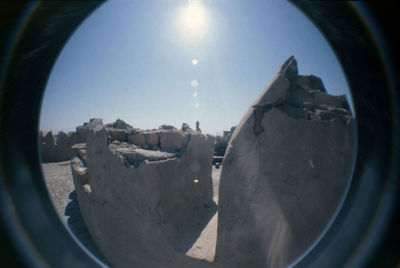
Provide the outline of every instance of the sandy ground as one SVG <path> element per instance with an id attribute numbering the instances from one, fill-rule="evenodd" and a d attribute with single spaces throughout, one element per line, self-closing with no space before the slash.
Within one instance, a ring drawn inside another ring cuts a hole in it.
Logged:
<path id="1" fill-rule="evenodd" d="M 79 206 L 76 197 L 75 188 L 73 182 L 70 164 L 70 161 L 64 161 L 62 162 L 50 163 L 42 164 L 42 168 L 46 184 L 55 208 L 60 218 L 63 222 L 67 229 L 71 231 L 77 240 L 78 240 L 94 255 L 104 263 L 108 264 L 105 258 L 97 248 L 88 231 L 80 212 Z"/>
<path id="2" fill-rule="evenodd" d="M 76 199 L 75 188 L 73 183 L 70 165 L 70 161 L 64 161 L 62 162 L 41 164 L 47 186 L 54 205 L 61 219 L 64 223 L 66 227 L 70 229 L 75 236 L 95 255 L 100 259 L 104 261 L 104 257 L 97 249 L 87 229 L 81 216 L 78 203 Z M 218 196 L 219 180 L 221 169 L 217 169 L 213 166 L 212 172 L 214 193 L 213 200 L 216 203 L 206 207 L 196 215 L 191 223 L 189 223 L 186 229 L 182 231 L 176 242 L 176 249 L 193 258 L 202 259 L 212 262 L 214 260 L 217 235 L 218 211 L 217 213 Z M 199 235 L 197 239 L 187 239 L 188 236 Z M 195 243 L 188 245 L 183 241 L 195 241 Z M 202 228 L 199 230 L 194 230 L 197 228 Z"/>
<path id="3" fill-rule="evenodd" d="M 186 255 L 195 258 L 200 259 L 204 259 L 210 262 L 214 261 L 217 238 L 218 213 L 216 212 L 207 225 L 201 233 L 199 237 L 190 249 L 186 253 Z M 218 199 L 219 181 L 221 169 L 217 169 L 213 166 L 212 174 L 213 180 L 213 186 L 214 194 L 213 198 L 214 202 L 218 205 Z"/>
<path id="4" fill-rule="evenodd" d="M 65 161 L 61 162 L 51 163 L 42 164 L 42 168 L 45 178 L 46 183 L 54 205 L 59 215 L 66 224 L 69 217 L 64 214 L 65 209 L 70 201 L 69 196 L 75 189 L 72 178 L 71 170 L 70 165 L 70 161 Z"/>

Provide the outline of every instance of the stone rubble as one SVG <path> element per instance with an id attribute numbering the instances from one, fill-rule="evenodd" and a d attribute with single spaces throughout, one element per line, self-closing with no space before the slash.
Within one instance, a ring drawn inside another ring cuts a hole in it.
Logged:
<path id="1" fill-rule="evenodd" d="M 73 151 L 72 146 L 78 143 L 86 143 L 86 139 L 90 128 L 103 123 L 101 119 L 91 119 L 90 122 L 86 122 L 81 126 L 76 127 L 76 132 L 70 132 L 67 134 L 61 130 L 57 135 L 54 135 L 53 131 L 46 132 L 42 131 L 40 133 L 40 144 L 41 156 L 42 162 L 48 163 L 49 162 L 57 162 L 70 160 L 73 155 Z"/>

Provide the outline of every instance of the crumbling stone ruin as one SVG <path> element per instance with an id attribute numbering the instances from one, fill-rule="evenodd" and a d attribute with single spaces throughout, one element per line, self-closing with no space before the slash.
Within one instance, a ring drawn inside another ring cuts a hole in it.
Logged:
<path id="1" fill-rule="evenodd" d="M 317 238 L 327 226 L 344 196 L 349 179 L 354 152 L 353 121 L 350 109 L 345 96 L 332 96 L 327 93 L 319 77 L 298 75 L 297 62 L 292 56 L 286 61 L 272 81 L 257 98 L 239 123 L 229 143 L 220 177 L 218 235 L 215 261 L 225 267 L 285 267 L 302 254 Z"/>
<path id="2" fill-rule="evenodd" d="M 285 267 L 289 265 L 314 243 L 328 225 L 345 195 L 351 172 L 354 154 L 354 121 L 346 96 L 333 96 L 327 93 L 321 79 L 312 75 L 299 75 L 296 60 L 292 57 L 285 62 L 271 82 L 253 103 L 230 136 L 228 147 L 224 157 L 219 186 L 217 243 L 214 263 L 187 257 L 174 243 L 182 230 L 190 230 L 193 225 L 189 224 L 197 211 L 212 204 L 213 188 L 211 173 L 215 141 L 214 137 L 202 134 L 197 121 L 195 131 L 185 122 L 180 129 L 170 125 L 162 125 L 158 129 L 146 130 L 137 129 L 120 120 L 104 125 L 101 119 L 92 119 L 69 134 L 61 132 L 56 136 L 52 133 L 41 133 L 42 159 L 46 161 L 59 161 L 71 159 L 71 167 L 81 214 L 97 246 L 113 267 L 231 267 Z"/>
<path id="3" fill-rule="evenodd" d="M 212 202 L 213 191 L 211 174 L 212 158 L 215 141 L 213 136 L 203 135 L 194 131 L 185 123 L 180 131 L 172 126 L 164 125 L 154 130 L 141 130 L 133 128 L 121 120 L 117 120 L 116 123 L 103 125 L 99 124 L 89 130 L 86 147 L 83 143 L 73 147 L 75 154 L 71 164 L 74 182 L 81 213 L 92 236 L 98 247 L 113 266 L 118 267 L 200 267 L 207 262 L 190 258 L 176 250 L 171 242 L 179 232 L 190 220 L 198 210 Z"/>
<path id="4" fill-rule="evenodd" d="M 53 131 L 46 132 L 42 131 L 40 133 L 40 142 L 41 158 L 43 162 L 56 162 L 70 160 L 73 154 L 72 145 L 79 143 L 86 143 L 87 134 L 89 129 L 90 128 L 98 124 L 102 124 L 102 119 L 91 119 L 90 122 L 86 122 L 81 126 L 76 127 L 76 132 L 70 132 L 67 134 L 61 130 L 57 135 L 54 135 Z"/>

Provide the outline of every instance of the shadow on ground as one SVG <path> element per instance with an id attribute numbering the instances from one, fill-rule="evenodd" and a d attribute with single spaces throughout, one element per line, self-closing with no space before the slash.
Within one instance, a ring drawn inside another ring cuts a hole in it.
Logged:
<path id="1" fill-rule="evenodd" d="M 217 212 L 218 207 L 214 201 L 211 201 L 198 210 L 189 222 L 180 230 L 179 230 L 177 234 L 170 242 L 175 249 L 180 252 L 185 253 L 191 248 L 200 236 L 201 233 L 205 228 L 212 218 Z"/>
<path id="2" fill-rule="evenodd" d="M 213 217 L 217 212 L 218 207 L 214 201 L 211 201 L 198 210 L 191 219 L 177 234 L 170 242 L 173 247 L 179 252 L 185 254 L 195 243 L 200 236 L 201 233 Z M 83 220 L 76 195 L 76 189 L 69 194 L 70 201 L 65 208 L 64 215 L 68 217 L 67 224 L 68 227 L 84 246 L 94 255 L 105 264 L 109 265 L 105 258 L 97 248 Z"/>
<path id="3" fill-rule="evenodd" d="M 67 205 L 63 214 L 68 217 L 67 224 L 68 227 L 84 246 L 94 255 L 105 264 L 108 264 L 104 256 L 100 252 L 97 248 L 87 228 L 81 215 L 79 206 L 78 201 L 76 195 L 76 190 L 74 190 L 68 196 L 71 201 Z"/>

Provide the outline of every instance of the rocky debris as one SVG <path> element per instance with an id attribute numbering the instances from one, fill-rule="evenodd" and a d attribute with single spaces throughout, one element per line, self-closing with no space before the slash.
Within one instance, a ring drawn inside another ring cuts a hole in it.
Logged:
<path id="1" fill-rule="evenodd" d="M 155 149 L 159 146 L 160 140 L 159 133 L 155 132 L 145 132 L 144 134 L 146 141 L 146 145 L 147 143 L 150 148 L 151 149 Z"/>
<path id="2" fill-rule="evenodd" d="M 120 119 L 117 119 L 114 123 L 106 124 L 107 129 L 108 128 L 125 129 L 129 130 L 133 130 L 133 127 L 132 126 L 128 124 L 124 121 Z"/>
<path id="3" fill-rule="evenodd" d="M 218 235 L 216 250 L 216 263 L 229 267 L 286 267 L 306 250 L 321 234 L 333 216 L 344 195 L 349 181 L 354 153 L 353 119 L 345 96 L 332 96 L 327 93 L 320 78 L 313 76 L 298 76 L 297 61 L 292 57 L 286 61 L 272 81 L 264 90 L 245 114 L 232 136 L 226 152 L 220 177 Z"/>
<path id="4" fill-rule="evenodd" d="M 128 140 L 128 136 L 132 133 L 134 132 L 134 128 L 122 120 L 121 119 L 117 119 L 114 123 L 106 124 L 105 127 L 107 131 L 110 135 L 112 140 L 117 140 L 123 142 L 129 141 Z"/>
<path id="5" fill-rule="evenodd" d="M 140 130 L 136 129 L 135 131 L 128 135 L 127 141 L 143 149 L 157 150 L 159 149 L 164 151 L 173 152 L 179 152 L 185 148 L 189 140 L 189 136 L 190 136 L 188 132 L 181 131 L 172 126 L 163 125 L 157 130 L 151 130 L 153 131 L 145 130 Z M 112 136 L 111 135 L 111 140 L 119 140 Z M 107 129 L 108 133 L 110 131 Z"/>
<path id="6" fill-rule="evenodd" d="M 158 128 L 161 130 L 176 130 L 177 128 L 171 125 L 164 125 L 166 124 L 162 125 Z"/>
<path id="7" fill-rule="evenodd" d="M 79 153 L 74 157 L 71 164 L 74 182 L 82 215 L 95 242 L 112 266 L 119 267 L 206 267 L 208 262 L 190 258 L 175 249 L 172 242 L 182 229 L 186 229 L 194 214 L 212 201 L 213 189 L 211 174 L 213 149 L 215 141 L 214 137 L 197 133 L 187 133 L 167 126 L 155 131 L 145 131 L 136 129 L 129 134 L 127 141 L 120 141 L 110 134 L 110 126 L 92 128 L 89 134 L 86 150 L 86 164 Z M 157 149 L 144 149 L 157 146 Z"/>
<path id="8" fill-rule="evenodd" d="M 187 132 L 191 132 L 194 130 L 188 125 L 190 124 L 184 123 L 183 122 L 181 129 L 182 131 Z"/>
<path id="9" fill-rule="evenodd" d="M 132 144 L 117 141 L 113 141 L 110 145 L 109 148 L 112 153 L 120 158 L 124 163 L 127 168 L 131 166 L 138 167 L 144 160 L 149 162 L 154 161 L 158 161 L 177 158 L 176 154 L 166 152 L 140 149 L 136 146 Z"/>

